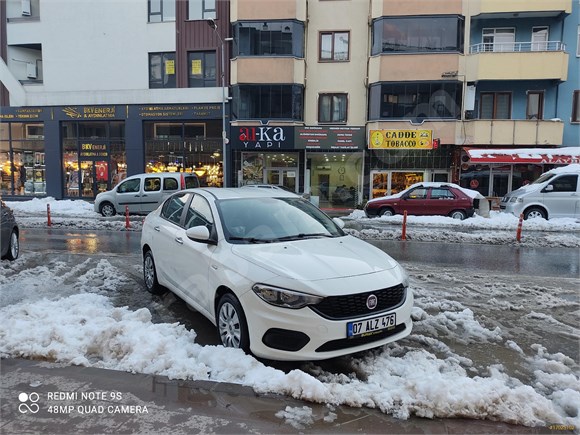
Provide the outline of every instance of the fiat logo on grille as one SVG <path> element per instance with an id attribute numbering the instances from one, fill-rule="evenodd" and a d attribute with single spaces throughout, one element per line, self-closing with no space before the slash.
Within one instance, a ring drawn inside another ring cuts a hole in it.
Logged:
<path id="1" fill-rule="evenodd" d="M 372 310 L 376 308 L 378 303 L 378 301 L 377 297 L 373 294 L 372 294 L 368 296 L 366 303 L 366 305 L 369 310 Z"/>

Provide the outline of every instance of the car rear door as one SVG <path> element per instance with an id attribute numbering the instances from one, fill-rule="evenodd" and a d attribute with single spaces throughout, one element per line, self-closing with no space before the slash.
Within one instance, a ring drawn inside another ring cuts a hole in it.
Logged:
<path id="1" fill-rule="evenodd" d="M 430 188 L 430 192 L 426 204 L 427 214 L 434 215 L 448 215 L 452 210 L 456 208 L 457 199 L 451 190 L 448 187 L 442 186 L 440 187 L 434 187 Z"/>

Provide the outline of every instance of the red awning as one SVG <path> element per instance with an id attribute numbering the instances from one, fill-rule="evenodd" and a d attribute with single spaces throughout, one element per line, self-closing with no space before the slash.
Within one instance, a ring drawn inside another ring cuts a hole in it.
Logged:
<path id="1" fill-rule="evenodd" d="M 505 164 L 515 164 L 519 163 L 526 164 L 560 164 L 564 165 L 576 163 L 580 163 L 580 147 L 567 147 L 565 148 L 534 148 L 512 149 L 497 149 L 463 148 L 469 158 L 469 162 L 473 164 L 488 164 L 492 163 Z"/>

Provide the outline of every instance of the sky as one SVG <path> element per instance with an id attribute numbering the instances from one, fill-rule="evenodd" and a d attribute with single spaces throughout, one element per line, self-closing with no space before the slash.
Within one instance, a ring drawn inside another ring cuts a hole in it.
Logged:
<path id="1" fill-rule="evenodd" d="M 0 356 L 45 359 L 69 364 L 166 376 L 172 379 L 189 379 L 236 383 L 252 387 L 258 393 L 277 393 L 304 400 L 304 407 L 281 409 L 277 416 L 296 429 L 305 429 L 313 422 L 309 402 L 327 403 L 329 411 L 325 419 L 330 426 L 336 415 L 331 410 L 338 405 L 375 408 L 402 420 L 414 416 L 432 418 L 483 418 L 495 421 L 541 427 L 551 424 L 580 425 L 580 373 L 577 349 L 564 346 L 556 352 L 550 337 L 528 331 L 551 329 L 570 339 L 580 335 L 577 322 L 580 306 L 577 295 L 578 283 L 571 280 L 516 277 L 483 277 L 475 270 L 453 271 L 406 265 L 415 297 L 413 333 L 408 338 L 349 358 L 349 370 L 342 373 L 327 370 L 322 363 L 308 362 L 286 371 L 272 367 L 239 350 L 196 343 L 196 332 L 177 322 L 154 321 L 152 312 L 161 302 L 137 309 L 116 305 L 115 294 L 127 287 L 143 292 L 143 284 L 132 278 L 140 267 L 140 262 L 126 266 L 106 258 L 75 256 L 74 264 L 58 259 L 43 258 L 36 252 L 23 252 L 17 261 L 0 261 Z M 46 202 L 50 203 L 55 224 L 76 226 L 80 223 L 100 228 L 124 230 L 124 217 L 101 219 L 85 201 L 57 201 L 49 198 L 9 203 L 23 227 L 46 225 Z M 461 222 L 442 217 L 408 219 L 410 233 L 422 229 L 426 234 L 436 226 L 438 233 L 490 233 L 487 242 L 499 243 L 494 234 L 501 232 L 513 233 L 518 223 L 517 218 L 497 213 L 486 219 L 478 217 Z M 373 237 L 382 232 L 400 233 L 400 216 L 367 220 L 360 210 L 344 217 L 355 235 Z M 527 232 L 541 232 L 565 239 L 580 231 L 580 223 L 572 219 L 545 221 L 525 222 Z M 504 317 L 524 322 L 523 333 Z M 506 294 L 515 295 L 516 301 L 506 298 Z"/>

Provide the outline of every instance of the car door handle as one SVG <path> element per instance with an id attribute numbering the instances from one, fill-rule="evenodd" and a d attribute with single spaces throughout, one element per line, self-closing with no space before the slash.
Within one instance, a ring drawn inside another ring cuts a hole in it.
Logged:
<path id="1" fill-rule="evenodd" d="M 138 194 L 136 195 L 133 196 L 135 197 L 140 197 L 140 195 Z"/>
<path id="2" fill-rule="evenodd" d="M 156 232 L 160 232 L 160 227 L 159 226 L 155 226 L 154 229 Z"/>
<path id="3" fill-rule="evenodd" d="M 180 244 L 183 244 L 183 239 L 180 237 L 175 237 L 175 241 Z"/>

